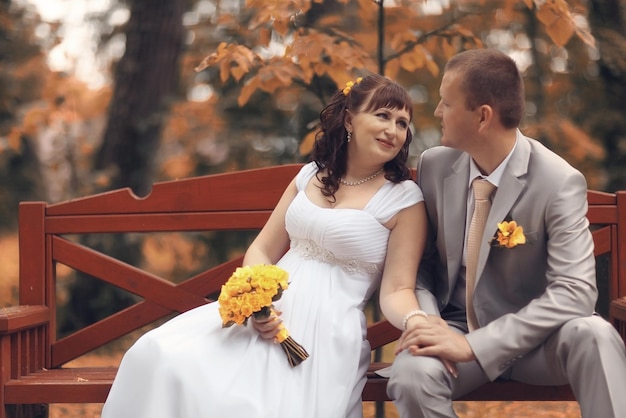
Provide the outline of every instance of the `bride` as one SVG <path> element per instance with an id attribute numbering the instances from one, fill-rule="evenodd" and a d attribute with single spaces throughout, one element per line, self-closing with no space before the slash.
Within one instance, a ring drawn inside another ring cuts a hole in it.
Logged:
<path id="1" fill-rule="evenodd" d="M 418 263 L 423 250 L 426 230 L 426 217 L 420 189 L 411 179 L 406 163 L 412 135 L 409 126 L 412 116 L 412 103 L 406 91 L 390 79 L 375 74 L 348 83 L 320 113 L 320 127 L 310 163 L 306 164 L 288 186 L 268 221 L 245 254 L 244 265 L 276 264 L 289 273 L 289 287 L 275 304 L 278 316 L 224 329 L 215 302 L 184 313 L 142 336 L 125 354 L 102 412 L 102 418 L 308 418 L 362 417 L 361 395 L 370 358 L 370 348 L 366 338 L 366 320 L 363 310 L 368 300 L 379 286 L 381 306 L 387 319 L 399 328 L 417 309 L 413 292 Z M 286 327 L 295 341 L 305 348 L 310 356 L 294 368 L 290 366 L 281 347 L 272 341 L 279 323 Z"/>

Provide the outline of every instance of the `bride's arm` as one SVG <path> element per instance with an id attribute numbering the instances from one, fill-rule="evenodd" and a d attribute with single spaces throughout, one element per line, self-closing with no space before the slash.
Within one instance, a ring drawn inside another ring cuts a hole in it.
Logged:
<path id="1" fill-rule="evenodd" d="M 387 320 L 403 332 L 396 345 L 396 354 L 405 345 L 411 345 L 405 341 L 413 328 L 417 327 L 421 320 L 444 327 L 448 325 L 439 317 L 429 316 L 421 310 L 415 292 L 416 279 L 418 267 L 424 251 L 427 232 L 427 218 L 424 203 L 420 203 L 405 209 L 399 213 L 390 235 L 380 294 L 380 303 L 381 309 Z M 458 375 L 456 366 L 451 360 L 441 359 L 448 371 L 454 376 Z"/>
<path id="2" fill-rule="evenodd" d="M 289 239 L 285 224 L 285 216 L 287 209 L 297 194 L 297 190 L 294 179 L 290 183 L 264 226 L 247 250 L 244 257 L 243 265 L 269 264 L 275 264 L 286 251 L 289 244 Z M 277 312 L 278 316 L 273 312 L 269 317 L 262 319 L 256 319 L 253 315 L 250 319 L 251 326 L 258 331 L 261 336 L 266 339 L 273 339 L 280 330 L 279 326 L 282 322 L 279 316 L 281 312 Z"/>
<path id="3" fill-rule="evenodd" d="M 400 211 L 387 226 L 391 228 L 380 292 L 380 303 L 381 309 L 386 319 L 397 328 L 404 329 L 410 321 L 426 319 L 420 314 L 416 314 L 420 309 L 415 293 L 415 285 L 418 266 L 424 249 L 427 229 L 427 221 L 424 203 L 420 202 Z"/>

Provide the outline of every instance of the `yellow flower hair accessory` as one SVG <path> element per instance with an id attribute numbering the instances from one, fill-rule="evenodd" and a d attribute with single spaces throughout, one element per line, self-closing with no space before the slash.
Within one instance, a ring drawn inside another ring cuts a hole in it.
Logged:
<path id="1" fill-rule="evenodd" d="M 363 77 L 358 77 L 354 82 L 352 81 L 348 81 L 346 84 L 345 88 L 342 90 L 344 95 L 347 96 L 350 92 L 353 86 L 360 83 L 362 81 Z"/>
<path id="2" fill-rule="evenodd" d="M 515 221 L 503 221 L 502 223 L 498 223 L 498 229 L 495 236 L 492 238 L 491 242 L 492 246 L 506 248 L 513 248 L 518 245 L 525 244 L 526 242 L 526 238 L 524 234 L 523 227 L 518 225 Z"/>
<path id="3" fill-rule="evenodd" d="M 219 312 L 222 319 L 222 327 L 226 328 L 235 325 L 246 325 L 249 318 L 253 315 L 257 318 L 269 317 L 273 312 L 273 302 L 280 299 L 284 290 L 288 289 L 288 272 L 275 265 L 255 265 L 237 268 L 228 280 L 222 287 L 218 298 Z M 287 356 L 289 363 L 293 367 L 299 364 L 309 356 L 305 349 L 293 340 L 286 328 L 281 325 L 280 330 L 275 338 Z"/>

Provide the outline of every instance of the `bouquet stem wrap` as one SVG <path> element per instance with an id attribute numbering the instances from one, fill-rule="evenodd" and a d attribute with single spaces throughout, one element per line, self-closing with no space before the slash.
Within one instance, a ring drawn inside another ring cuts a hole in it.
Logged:
<path id="1" fill-rule="evenodd" d="M 272 314 L 273 302 L 279 300 L 283 291 L 288 288 L 288 272 L 274 265 L 256 265 L 237 268 L 226 283 L 222 287 L 218 300 L 220 314 L 224 328 L 229 327 L 235 324 L 246 325 L 249 318 L 252 314 L 257 318 L 267 317 Z M 294 367 L 310 356 L 306 350 L 293 339 L 281 323 L 279 332 L 276 336 L 276 341 L 280 344 L 288 359 L 290 366 Z"/>
<path id="2" fill-rule="evenodd" d="M 306 350 L 292 338 L 286 328 L 281 323 L 279 333 L 275 336 L 276 341 L 280 344 L 287 357 L 289 363 L 293 368 L 309 357 L 309 355 Z M 273 309 L 270 307 L 265 307 L 254 314 L 256 318 L 267 318 L 273 313 Z"/>

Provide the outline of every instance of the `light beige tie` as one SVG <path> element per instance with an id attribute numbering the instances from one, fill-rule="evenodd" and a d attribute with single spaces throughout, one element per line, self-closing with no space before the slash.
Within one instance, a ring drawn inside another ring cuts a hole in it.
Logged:
<path id="1" fill-rule="evenodd" d="M 466 256 L 466 310 L 468 327 L 470 331 L 479 328 L 473 305 L 473 296 L 476 280 L 478 256 L 482 238 L 484 234 L 485 225 L 491 206 L 491 202 L 490 198 L 493 192 L 496 188 L 493 184 L 484 179 L 476 178 L 472 183 L 475 204 L 469 228 L 468 234 Z"/>

